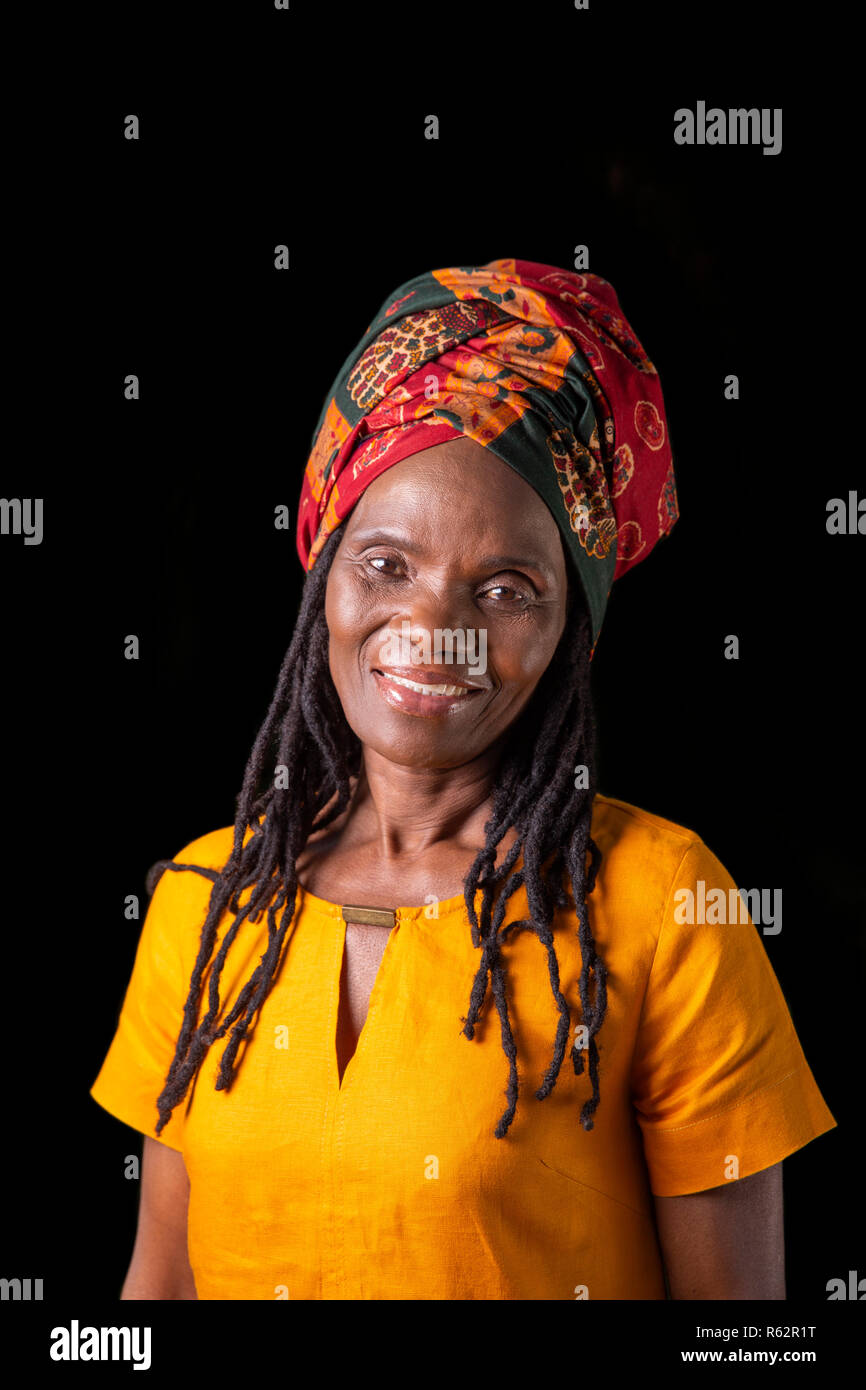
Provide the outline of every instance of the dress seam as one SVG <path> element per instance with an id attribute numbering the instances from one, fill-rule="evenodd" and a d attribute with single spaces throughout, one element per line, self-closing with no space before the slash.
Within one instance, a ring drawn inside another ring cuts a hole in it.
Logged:
<path id="1" fill-rule="evenodd" d="M 798 1065 L 776 1081 L 767 1084 L 734 1105 L 715 1112 L 698 1120 L 692 1121 L 684 1125 L 674 1126 L 659 1126 L 647 1124 L 647 1131 L 652 1134 L 665 1134 L 672 1133 L 695 1127 L 740 1109 L 756 1098 L 762 1096 L 765 1092 L 777 1088 L 803 1068 Z"/>

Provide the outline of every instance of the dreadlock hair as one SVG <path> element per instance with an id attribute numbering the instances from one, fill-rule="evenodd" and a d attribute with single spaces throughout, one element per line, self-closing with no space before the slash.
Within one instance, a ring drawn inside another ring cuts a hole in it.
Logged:
<path id="1" fill-rule="evenodd" d="M 236 802 L 233 850 L 222 870 L 159 860 L 147 874 L 150 893 L 163 870 L 199 872 L 214 882 L 173 1060 L 157 1103 L 160 1133 L 186 1092 L 211 1044 L 232 1030 L 221 1059 L 215 1090 L 231 1089 L 236 1052 L 270 988 L 295 911 L 298 889 L 296 862 L 312 830 L 324 828 L 346 810 L 351 797 L 350 781 L 362 767 L 362 745 L 348 724 L 330 675 L 324 599 L 328 574 L 342 533 L 335 529 L 305 580 L 298 619 L 266 718 L 257 735 Z M 582 1105 L 579 1122 L 590 1131 L 599 1101 L 599 1057 L 596 1039 L 607 1009 L 606 968 L 595 949 L 584 898 L 594 887 L 602 855 L 589 833 L 595 789 L 595 725 L 590 686 L 591 626 L 579 584 L 572 582 L 564 632 L 553 658 L 527 705 L 508 732 L 492 793 L 492 812 L 485 826 L 485 844 L 468 871 L 463 888 L 474 944 L 482 950 L 462 1031 L 471 1041 L 490 982 L 500 1020 L 502 1045 L 509 1062 L 507 1105 L 494 1134 L 503 1139 L 512 1121 L 518 1098 L 516 1049 L 508 1014 L 501 943 L 512 931 L 532 930 L 546 949 L 551 988 L 560 1014 L 551 1064 L 535 1096 L 541 1101 L 551 1093 L 563 1063 L 570 1024 L 568 1003 L 561 992 L 552 928 L 554 908 L 574 908 L 582 959 L 579 990 L 587 1046 L 570 1051 L 575 1075 L 583 1074 L 586 1049 L 593 1096 Z M 267 908 L 268 942 L 260 962 L 219 1027 L 219 979 L 225 959 L 244 917 L 259 921 Z M 202 978 L 214 949 L 218 925 L 225 910 L 237 914 L 219 949 L 209 978 L 209 1008 L 196 1027 Z M 502 926 L 509 898 L 524 885 L 531 916 Z M 498 845 L 512 826 L 517 838 L 499 866 L 495 865 Z M 291 785 L 276 788 L 272 771 L 277 764 L 291 769 Z M 578 764 L 586 765 L 588 786 L 577 789 L 572 775 Z M 239 895 L 253 884 L 250 900 L 240 910 Z M 483 894 L 478 917 L 474 896 L 479 887 Z M 571 899 L 563 883 L 566 870 L 571 882 Z M 245 847 L 241 845 L 248 828 L 253 832 Z M 523 868 L 513 871 L 522 851 Z M 275 918 L 285 905 L 279 930 Z"/>

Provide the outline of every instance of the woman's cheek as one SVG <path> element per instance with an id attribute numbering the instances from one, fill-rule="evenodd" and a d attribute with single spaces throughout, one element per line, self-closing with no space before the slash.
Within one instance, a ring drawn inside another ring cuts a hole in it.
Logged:
<path id="1" fill-rule="evenodd" d="M 503 683 L 511 682 L 519 685 L 538 680 L 548 666 L 556 648 L 553 630 L 548 631 L 548 624 L 544 623 L 544 631 L 540 631 L 538 623 L 526 624 L 511 624 L 506 632 L 500 626 L 496 631 L 490 626 L 487 632 L 488 665 L 496 670 Z"/>
<path id="2" fill-rule="evenodd" d="M 372 599 L 367 595 L 339 592 L 334 595 L 333 605 L 326 604 L 326 616 L 329 633 L 329 664 L 332 678 L 343 703 L 351 705 L 363 696 L 364 674 L 378 662 L 388 618 L 379 599 Z"/>
<path id="3" fill-rule="evenodd" d="M 335 579 L 333 584 L 329 582 L 326 592 L 325 617 L 332 640 L 342 645 L 361 644 L 365 630 L 369 630 L 369 614 L 372 606 L 370 596 L 364 592 L 358 581 L 353 581 L 351 576 L 342 576 Z"/>

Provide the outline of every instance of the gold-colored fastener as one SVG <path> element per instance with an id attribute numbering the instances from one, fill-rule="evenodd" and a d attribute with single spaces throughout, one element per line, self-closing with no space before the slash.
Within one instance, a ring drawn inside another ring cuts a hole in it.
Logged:
<path id="1" fill-rule="evenodd" d="M 385 909 L 351 905 L 342 905 L 342 916 L 344 921 L 368 925 L 386 927 L 393 929 L 396 925 L 396 911 L 392 909 Z"/>

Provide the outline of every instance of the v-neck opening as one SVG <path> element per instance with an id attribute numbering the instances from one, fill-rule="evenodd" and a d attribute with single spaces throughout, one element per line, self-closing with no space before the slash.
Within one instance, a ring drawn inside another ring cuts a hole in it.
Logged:
<path id="1" fill-rule="evenodd" d="M 347 935 L 349 923 L 342 918 L 342 908 L 334 904 L 325 904 L 329 907 L 336 908 L 339 934 L 339 947 L 337 963 L 336 1007 L 333 1011 L 329 1030 L 331 1039 L 331 1057 L 336 1085 L 336 1094 L 338 1101 L 344 1094 L 351 1072 L 357 1069 L 354 1065 L 364 1047 L 366 1039 L 377 1015 L 383 974 L 394 940 L 400 930 L 399 919 L 390 930 L 379 962 L 369 995 L 366 1014 L 353 1051 L 347 1060 L 341 1076 L 337 1048 L 337 1042 L 340 1019 L 342 977 L 345 960 Z"/>
<path id="2" fill-rule="evenodd" d="M 385 977 L 393 952 L 394 940 L 402 927 L 430 924 L 433 928 L 450 918 L 466 919 L 466 906 L 464 893 L 434 902 L 391 908 L 374 901 L 359 903 L 357 893 L 352 895 L 355 900 L 352 904 L 340 904 L 314 894 L 299 881 L 297 908 L 336 923 L 338 947 L 333 958 L 335 974 L 331 981 L 332 994 L 328 1033 L 328 1064 L 335 1107 L 339 1107 L 360 1066 L 364 1061 L 371 1031 L 375 1031 Z M 348 925 L 343 916 L 344 906 L 379 908 L 394 912 L 395 922 L 389 933 L 370 991 L 367 1010 L 354 1050 L 348 1060 L 341 1076 L 337 1051 L 337 1031 L 340 1021 L 341 985 Z M 475 897 L 476 912 L 480 913 L 483 890 L 478 888 Z"/>

